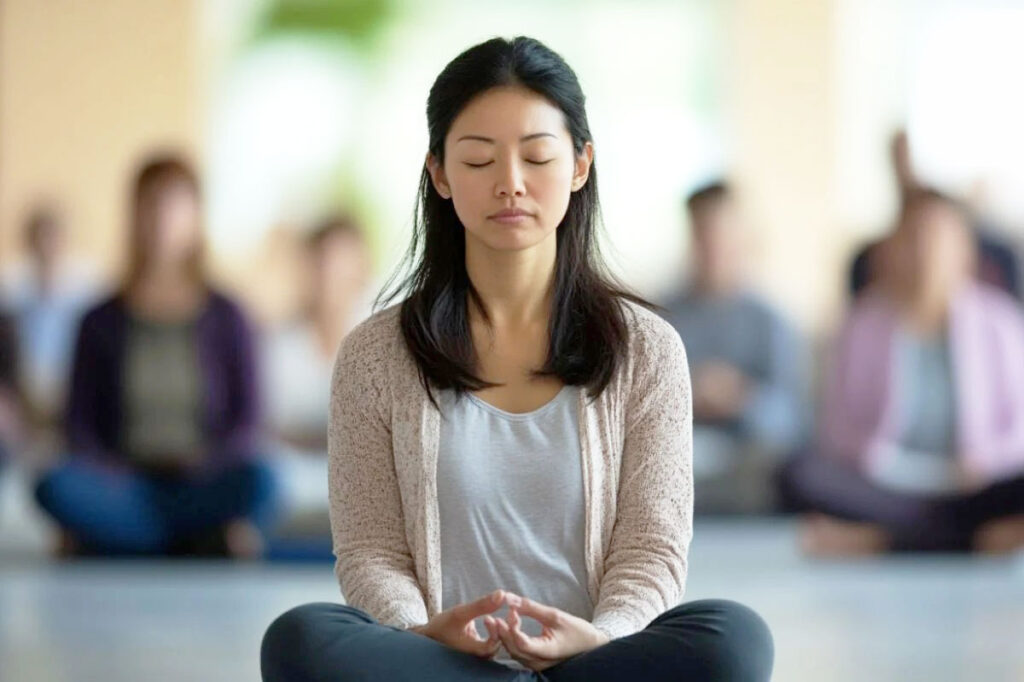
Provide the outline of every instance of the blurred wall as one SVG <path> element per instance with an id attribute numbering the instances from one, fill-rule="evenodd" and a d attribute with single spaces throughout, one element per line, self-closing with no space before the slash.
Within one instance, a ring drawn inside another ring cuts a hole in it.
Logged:
<path id="1" fill-rule="evenodd" d="M 83 2 L 76 0 L 0 0 L 0 263 L 17 253 L 20 221 L 28 203 L 36 196 L 58 196 L 68 211 L 73 248 L 99 260 L 105 270 L 112 271 L 120 264 L 128 179 L 141 153 L 155 145 L 172 145 L 193 153 L 197 150 L 198 124 L 195 3 L 191 0 L 110 0 Z"/>
<path id="2" fill-rule="evenodd" d="M 209 77 L 199 18 L 200 5 L 193 0 L 106 0 L 86 3 L 69 0 L 0 0 L 0 263 L 17 253 L 16 228 L 27 203 L 38 194 L 54 194 L 65 200 L 73 229 L 73 247 L 99 259 L 104 270 L 115 272 L 121 256 L 127 181 L 140 153 L 158 144 L 177 145 L 201 154 L 204 80 Z M 840 312 L 845 261 L 854 244 L 875 226 L 841 208 L 865 197 L 843 180 L 852 142 L 845 142 L 852 77 L 843 47 L 892 20 L 879 6 L 860 22 L 851 21 L 849 0 L 730 0 L 726 5 L 724 39 L 725 72 L 722 131 L 753 218 L 761 249 L 755 269 L 760 287 L 810 332 L 826 330 Z M 883 127 L 880 120 L 859 133 L 856 149 L 873 149 L 864 167 L 878 170 L 872 198 L 883 202 L 888 170 L 884 164 L 884 139 L 870 139 Z M 234 283 L 245 283 L 262 262 L 215 253 L 218 270 Z M 267 307 L 275 287 L 244 288 L 251 304 Z M 862 98 L 872 82 L 892 90 L 883 80 L 861 78 L 856 100 Z M 872 202 L 871 219 L 889 210 Z M 883 44 L 898 44 L 898 36 L 890 36 Z"/>
<path id="3" fill-rule="evenodd" d="M 760 258 L 754 269 L 761 289 L 807 328 L 826 326 L 841 303 L 841 278 L 850 239 L 840 227 L 836 210 L 835 142 L 837 135 L 834 22 L 836 3 L 832 0 L 735 0 L 729 28 L 725 126 L 735 162 L 735 173 L 758 235 Z"/>

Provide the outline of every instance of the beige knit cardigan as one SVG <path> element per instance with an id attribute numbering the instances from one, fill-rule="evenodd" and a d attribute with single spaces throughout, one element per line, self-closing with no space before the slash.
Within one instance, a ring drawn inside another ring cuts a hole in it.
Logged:
<path id="1" fill-rule="evenodd" d="M 384 624 L 402 628 L 425 622 L 441 610 L 442 585 L 436 471 L 440 423 L 438 411 L 429 400 L 400 332 L 398 304 L 376 313 L 352 331 L 341 346 L 333 371 L 329 439 L 329 496 L 335 570 L 346 603 L 363 610 Z M 684 346 L 677 332 L 653 312 L 629 302 L 624 304 L 629 332 L 628 350 L 606 390 L 593 402 L 581 390 L 577 408 L 584 480 L 587 589 L 595 606 L 592 623 L 612 639 L 640 631 L 656 616 L 682 601 L 687 573 L 687 553 L 692 534 L 692 412 L 690 383 Z"/>

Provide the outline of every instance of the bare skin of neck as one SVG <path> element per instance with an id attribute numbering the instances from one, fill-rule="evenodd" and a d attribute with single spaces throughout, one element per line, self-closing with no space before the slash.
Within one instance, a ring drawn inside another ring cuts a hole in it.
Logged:
<path id="1" fill-rule="evenodd" d="M 33 272 L 36 283 L 40 291 L 49 294 L 55 289 L 59 267 L 59 263 L 52 259 L 36 259 L 33 264 Z"/>
<path id="2" fill-rule="evenodd" d="M 132 295 L 131 306 L 136 312 L 148 318 L 167 321 L 186 319 L 196 314 L 206 298 L 206 289 L 180 267 L 155 267 L 140 279 Z"/>
<path id="3" fill-rule="evenodd" d="M 553 236 L 531 249 L 515 252 L 474 249 L 467 242 L 467 271 L 484 304 L 489 320 L 470 302 L 469 311 L 471 332 L 477 357 L 477 376 L 498 385 L 475 392 L 480 398 L 503 410 L 519 413 L 532 411 L 551 400 L 563 386 L 558 377 L 536 377 L 533 373 L 544 366 L 548 350 L 548 331 L 555 267 L 555 241 Z"/>
<path id="4" fill-rule="evenodd" d="M 951 277 L 947 280 L 937 280 L 930 282 L 923 282 L 909 291 L 903 298 L 904 315 L 912 330 L 924 336 L 938 334 L 945 328 L 948 318 L 951 299 L 955 290 L 964 283 L 961 278 Z"/>
<path id="5" fill-rule="evenodd" d="M 497 251 L 473 240 L 467 240 L 466 251 L 466 267 L 470 280 L 485 305 L 491 325 L 495 330 L 534 327 L 541 323 L 546 329 L 550 308 L 555 265 L 556 245 L 554 233 L 544 241 L 533 248 L 520 251 Z M 471 319 L 480 313 L 471 306 L 470 311 Z"/>

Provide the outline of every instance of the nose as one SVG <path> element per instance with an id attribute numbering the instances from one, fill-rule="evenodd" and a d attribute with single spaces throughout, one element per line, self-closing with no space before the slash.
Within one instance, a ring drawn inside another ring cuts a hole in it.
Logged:
<path id="1" fill-rule="evenodd" d="M 495 185 L 495 192 L 497 197 L 521 197 L 525 195 L 525 189 L 523 178 L 522 170 L 517 159 L 511 157 L 507 162 L 500 167 L 499 175 Z"/>

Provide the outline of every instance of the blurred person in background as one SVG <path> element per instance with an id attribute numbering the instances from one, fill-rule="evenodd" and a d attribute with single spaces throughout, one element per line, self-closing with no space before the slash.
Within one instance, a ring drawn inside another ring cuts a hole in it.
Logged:
<path id="1" fill-rule="evenodd" d="M 372 265 L 365 233 L 353 217 L 341 214 L 324 219 L 306 239 L 302 265 L 305 293 L 300 315 L 294 320 L 266 334 L 263 344 L 263 364 L 267 422 L 272 440 L 285 515 L 277 532 L 286 533 L 329 535 L 327 471 L 327 433 L 332 369 L 340 344 L 349 331 L 371 313 L 371 303 L 368 296 Z"/>
<path id="2" fill-rule="evenodd" d="M 252 558 L 262 551 L 262 530 L 272 518 L 275 500 L 272 474 L 257 458 L 260 421 L 257 369 L 249 323 L 238 305 L 210 285 L 203 263 L 204 239 L 200 218 L 200 185 L 191 167 L 173 155 L 149 159 L 136 174 L 132 197 L 129 266 L 122 290 L 87 312 L 79 327 L 66 415 L 68 461 L 42 477 L 35 492 L 39 502 L 64 530 L 64 550 L 109 554 L 210 553 Z"/>
<path id="3" fill-rule="evenodd" d="M 749 290 L 745 281 L 745 234 L 737 204 L 729 185 L 717 181 L 692 193 L 686 203 L 691 225 L 694 276 L 685 291 L 665 304 L 667 318 L 680 334 L 686 346 L 693 384 L 695 511 L 699 513 L 764 513 L 776 509 L 775 476 L 778 464 L 798 448 L 804 435 L 803 372 L 800 365 L 802 355 L 798 336 L 781 314 Z"/>
<path id="4" fill-rule="evenodd" d="M 806 552 L 820 555 L 876 553 L 891 550 L 1008 552 L 1024 547 L 1024 315 L 1008 293 L 974 279 L 974 240 L 965 210 L 955 201 L 931 189 L 916 189 L 905 199 L 897 235 L 888 247 L 881 277 L 856 301 L 839 335 L 833 371 L 827 378 L 818 451 L 793 461 L 781 477 L 787 497 L 796 508 L 815 513 L 805 525 L 802 539 Z"/>
<path id="5" fill-rule="evenodd" d="M 41 203 L 32 209 L 25 223 L 24 242 L 27 259 L 21 268 L 15 269 L 5 281 L 6 303 L 17 319 L 22 379 L 26 400 L 36 422 L 43 428 L 55 426 L 64 400 L 75 331 L 85 309 L 98 293 L 97 278 L 90 268 L 71 258 L 67 251 L 67 236 L 64 216 L 56 206 L 50 203 Z"/>
<path id="6" fill-rule="evenodd" d="M 969 221 L 977 255 L 976 264 L 978 277 L 983 281 L 1003 290 L 1019 300 L 1022 294 L 1018 259 L 1012 247 L 978 216 L 972 213 Z M 852 261 L 848 277 L 850 293 L 854 296 L 860 295 L 884 270 L 885 249 L 895 236 L 890 235 L 866 245 L 859 250 Z M 907 197 L 920 188 L 921 184 L 913 169 L 911 152 L 907 132 L 901 129 L 893 135 L 890 145 L 890 158 L 901 205 Z M 897 222 L 897 231 L 903 223 Z"/>

